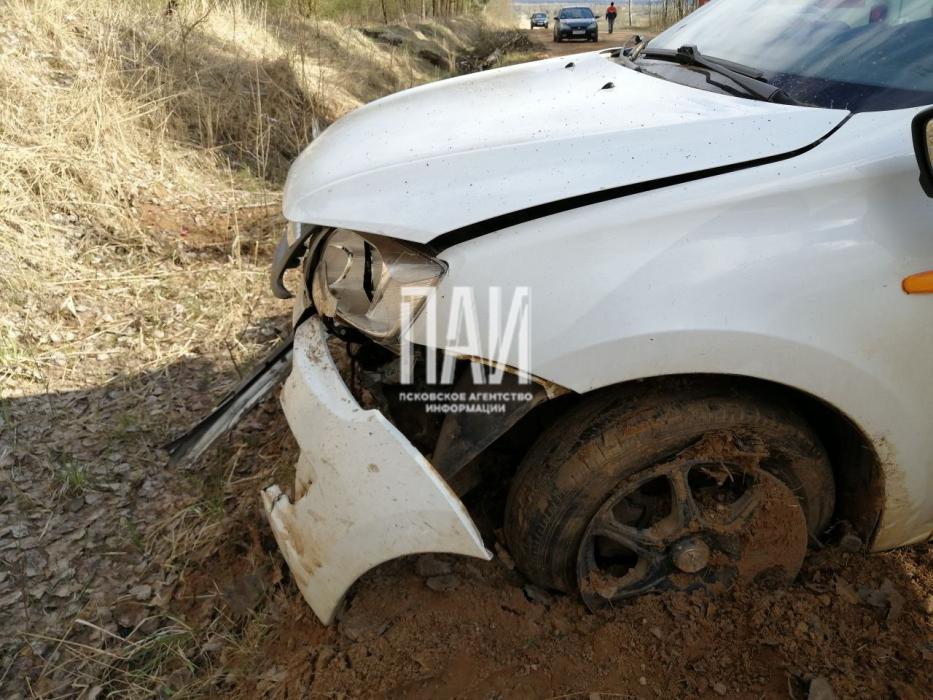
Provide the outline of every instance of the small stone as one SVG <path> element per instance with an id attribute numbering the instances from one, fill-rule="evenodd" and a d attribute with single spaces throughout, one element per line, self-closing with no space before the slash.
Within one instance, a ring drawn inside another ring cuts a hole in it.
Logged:
<path id="1" fill-rule="evenodd" d="M 156 632 L 160 628 L 161 624 L 160 618 L 156 616 L 150 616 L 141 620 L 138 627 L 138 632 L 144 635 L 150 635 Z"/>
<path id="2" fill-rule="evenodd" d="M 662 630 L 658 627 L 652 627 L 650 630 L 651 634 L 659 640 L 663 640 L 663 634 Z"/>
<path id="3" fill-rule="evenodd" d="M 497 559 L 509 570 L 515 570 L 515 565 L 513 559 L 509 553 L 500 543 L 496 542 L 495 544 L 495 548 Z"/>
<path id="4" fill-rule="evenodd" d="M 858 590 L 858 594 L 862 602 L 872 607 L 883 608 L 887 606 L 887 596 L 881 590 L 865 586 L 860 586 Z"/>
<path id="5" fill-rule="evenodd" d="M 81 509 L 84 505 L 84 500 L 82 496 L 77 496 L 70 499 L 64 503 L 64 509 L 71 513 L 75 513 Z"/>
<path id="6" fill-rule="evenodd" d="M 208 640 L 200 649 L 201 653 L 206 654 L 216 653 L 222 651 L 225 645 L 223 638 L 219 635 L 213 635 Z"/>
<path id="7" fill-rule="evenodd" d="M 52 592 L 52 595 L 58 598 L 70 598 L 79 588 L 78 584 L 65 582 L 67 583 L 58 584 Z"/>
<path id="8" fill-rule="evenodd" d="M 933 595 L 928 595 L 925 599 L 923 605 L 923 610 L 928 614 L 933 614 Z"/>
<path id="9" fill-rule="evenodd" d="M 336 652 L 332 646 L 328 645 L 324 645 L 319 648 L 315 662 L 315 671 L 320 672 L 324 670 L 330 660 L 334 657 Z"/>
<path id="10" fill-rule="evenodd" d="M 880 608 L 887 608 L 888 612 L 887 617 L 888 622 L 894 621 L 901 615 L 904 603 L 904 598 L 888 578 L 884 580 L 878 589 L 863 586 L 858 589 L 858 594 L 862 602 L 873 607 Z"/>
<path id="11" fill-rule="evenodd" d="M 145 602 L 151 599 L 152 595 L 152 587 L 147 584 L 142 584 L 131 587 L 130 594 L 136 601 Z"/>
<path id="12" fill-rule="evenodd" d="M 887 621 L 892 622 L 899 618 L 902 613 L 905 600 L 903 596 L 889 580 L 885 579 L 882 584 L 881 589 L 887 597 L 888 603 L 888 608 Z"/>
<path id="13" fill-rule="evenodd" d="M 419 557 L 416 562 L 416 573 L 420 576 L 426 578 L 450 574 L 452 570 L 450 563 L 432 554 L 428 554 Z"/>
<path id="14" fill-rule="evenodd" d="M 858 593 L 852 585 L 841 579 L 837 579 L 835 583 L 835 591 L 837 595 L 850 605 L 854 605 L 860 603 L 860 598 Z"/>
<path id="15" fill-rule="evenodd" d="M 720 682 L 715 682 L 712 687 L 715 693 L 721 696 L 726 695 L 727 691 L 727 687 L 724 683 Z"/>
<path id="16" fill-rule="evenodd" d="M 807 700 L 835 700 L 835 695 L 829 682 L 826 678 L 817 676 L 811 680 L 808 691 Z"/>
<path id="17" fill-rule="evenodd" d="M 20 600 L 23 596 L 22 590 L 18 589 L 8 593 L 0 598 L 0 608 L 5 610 Z"/>
<path id="18" fill-rule="evenodd" d="M 364 613 L 356 613 L 352 610 L 339 622 L 339 629 L 342 634 L 355 642 L 370 641 L 379 637 L 388 629 L 389 623 L 383 620 L 374 619 L 368 616 Z"/>
<path id="19" fill-rule="evenodd" d="M 548 606 L 552 603 L 552 597 L 543 589 L 533 584 L 527 584 L 522 588 L 529 601 Z"/>
<path id="20" fill-rule="evenodd" d="M 425 582 L 428 588 L 435 591 L 442 592 L 450 591 L 456 588 L 460 585 L 460 581 L 459 577 L 453 574 L 430 577 Z"/>
<path id="21" fill-rule="evenodd" d="M 639 677 L 638 681 L 640 685 L 645 686 L 647 685 L 647 681 L 646 677 L 642 676 L 640 677 Z"/>
<path id="22" fill-rule="evenodd" d="M 43 550 L 35 549 L 25 551 L 22 560 L 25 575 L 30 578 L 39 575 L 45 569 L 48 564 L 48 559 Z"/>
<path id="23" fill-rule="evenodd" d="M 843 535 L 839 542 L 839 546 L 843 551 L 855 553 L 863 550 L 864 546 L 861 538 L 853 533 L 848 533 Z"/>
<path id="24" fill-rule="evenodd" d="M 124 607 L 116 612 L 116 619 L 118 624 L 123 628 L 128 629 L 135 629 L 139 623 L 143 619 L 144 615 L 142 608 L 134 608 Z"/>
<path id="25" fill-rule="evenodd" d="M 252 572 L 235 576 L 225 583 L 222 589 L 224 599 L 236 615 L 245 616 L 251 613 L 260 603 L 266 591 L 266 582 L 260 574 L 255 572 Z"/>

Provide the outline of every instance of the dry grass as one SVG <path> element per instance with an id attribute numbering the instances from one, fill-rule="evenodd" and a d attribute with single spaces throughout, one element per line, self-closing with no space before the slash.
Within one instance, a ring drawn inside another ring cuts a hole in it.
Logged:
<path id="1" fill-rule="evenodd" d="M 159 19 L 101 2 L 81 5 L 51 0 L 34 3 L 15 2 L 6 8 L 0 64 L 0 249 L 6 273 L 0 281 L 0 361 L 4 392 L 26 392 L 96 383 L 122 373 L 146 370 L 186 355 L 197 338 L 226 337 L 242 325 L 242 313 L 260 287 L 261 274 L 234 244 L 237 226 L 212 266 L 205 266 L 180 236 L 185 225 L 178 213 L 194 219 L 196 209 L 230 209 L 258 203 L 274 203 L 276 194 L 254 179 L 240 177 L 211 149 L 178 137 L 187 119 L 202 119 L 195 113 L 178 114 L 171 101 L 190 102 L 186 95 L 155 94 L 144 86 L 146 78 L 170 86 L 172 82 L 152 69 L 132 69 L 145 60 L 141 45 L 132 42 L 135 26 L 177 41 L 184 25 L 162 25 Z M 195 274 L 206 282 L 196 309 L 186 290 Z M 161 208 L 176 212 L 170 220 L 153 213 Z"/>
<path id="2" fill-rule="evenodd" d="M 108 371 L 150 369 L 183 356 L 199 343 L 226 343 L 249 316 L 263 282 L 256 255 L 272 234 L 268 217 L 252 216 L 247 231 L 235 212 L 260 205 L 273 212 L 288 163 L 323 125 L 367 100 L 440 76 L 441 72 L 406 50 L 375 41 L 362 32 L 326 21 L 283 15 L 267 16 L 255 5 L 198 1 L 181 3 L 174 16 L 164 17 L 161 4 L 14 0 L 5 6 L 0 32 L 0 251 L 5 264 L 0 284 L 0 391 L 44 390 L 51 380 L 69 386 L 108 378 Z M 226 221 L 195 222 L 206 211 L 228 213 Z M 441 47 L 455 39 L 442 27 L 434 41 Z M 191 278 L 197 277 L 200 299 L 191 303 Z M 107 366 L 100 372 L 87 372 L 95 361 Z M 188 234 L 208 231 L 207 241 Z"/>

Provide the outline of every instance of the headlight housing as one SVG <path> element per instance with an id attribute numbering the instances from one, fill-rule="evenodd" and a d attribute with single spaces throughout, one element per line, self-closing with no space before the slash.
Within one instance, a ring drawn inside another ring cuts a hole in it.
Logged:
<path id="1" fill-rule="evenodd" d="M 381 236 L 359 233 L 345 229 L 335 229 L 325 234 L 317 249 L 317 263 L 311 277 L 311 293 L 316 308 L 322 315 L 340 320 L 385 345 L 396 345 L 404 331 L 403 301 L 409 304 L 408 324 L 412 323 L 422 309 L 429 293 L 440 282 L 447 270 L 446 265 L 416 245 Z"/>

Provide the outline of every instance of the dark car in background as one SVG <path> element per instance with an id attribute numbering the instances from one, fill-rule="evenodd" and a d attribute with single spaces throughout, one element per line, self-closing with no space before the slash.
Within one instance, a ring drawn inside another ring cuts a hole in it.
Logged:
<path id="1" fill-rule="evenodd" d="M 530 22 L 530 27 L 532 30 L 536 27 L 540 27 L 549 28 L 549 22 L 548 15 L 544 12 L 536 12 L 531 15 Z"/>
<path id="2" fill-rule="evenodd" d="M 555 17 L 555 27 L 553 33 L 553 41 L 558 42 L 566 40 L 577 39 L 595 42 L 598 40 L 598 33 L 597 18 L 589 7 L 568 7 L 561 9 Z"/>

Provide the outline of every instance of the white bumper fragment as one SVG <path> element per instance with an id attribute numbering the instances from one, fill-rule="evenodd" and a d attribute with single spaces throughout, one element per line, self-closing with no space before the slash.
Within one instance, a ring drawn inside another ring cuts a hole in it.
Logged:
<path id="1" fill-rule="evenodd" d="M 296 330 L 291 374 L 285 384 L 282 402 L 288 422 L 302 451 L 297 466 L 294 504 L 276 485 L 265 488 L 261 496 L 275 536 L 302 594 L 323 623 L 331 622 L 349 586 L 371 567 L 400 556 L 426 552 L 447 552 L 489 559 L 490 555 L 465 507 L 431 465 L 379 411 L 362 409 L 346 387 L 329 352 L 324 327 L 318 318 L 309 319 Z"/>

